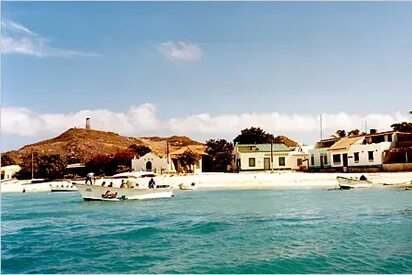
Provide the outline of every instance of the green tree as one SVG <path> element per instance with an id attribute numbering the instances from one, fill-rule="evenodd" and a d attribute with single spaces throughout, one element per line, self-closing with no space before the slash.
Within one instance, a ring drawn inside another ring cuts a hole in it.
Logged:
<path id="1" fill-rule="evenodd" d="M 37 152 L 33 152 L 33 156 L 31 152 L 29 152 L 22 156 L 20 165 L 21 169 L 16 175 L 17 180 L 18 179 L 30 179 L 32 176 L 32 166 L 33 168 L 33 176 L 36 177 L 40 177 L 36 174 L 38 174 L 38 170 L 40 161 L 40 156 Z"/>
<path id="2" fill-rule="evenodd" d="M 38 166 L 37 177 L 51 179 L 62 178 L 65 172 L 65 170 L 67 163 L 59 154 L 53 154 L 51 155 L 44 155 L 40 156 Z"/>
<path id="3" fill-rule="evenodd" d="M 394 131 L 405 132 L 412 132 L 412 123 L 410 122 L 404 122 L 400 123 L 396 123 L 391 125 Z"/>
<path id="4" fill-rule="evenodd" d="M 344 130 L 337 130 L 336 132 L 336 136 L 340 138 L 342 138 L 346 136 L 346 131 Z"/>
<path id="5" fill-rule="evenodd" d="M 139 156 L 143 156 L 152 151 L 151 150 L 149 147 L 148 147 L 144 145 L 139 145 L 133 144 L 128 147 L 128 148 L 139 155 Z"/>
<path id="6" fill-rule="evenodd" d="M 15 165 L 16 164 L 15 160 L 10 157 L 10 156 L 6 154 L 2 154 L 1 157 L 1 166 Z"/>
<path id="7" fill-rule="evenodd" d="M 178 159 L 180 162 L 182 166 L 188 166 L 191 171 L 191 167 L 195 165 L 199 162 L 200 156 L 190 150 L 186 150 L 185 152 L 180 155 L 179 155 Z"/>
<path id="8" fill-rule="evenodd" d="M 211 157 L 212 161 L 212 165 L 213 171 L 218 171 L 222 172 L 227 171 L 227 166 L 230 165 L 232 160 L 233 144 L 229 142 L 224 139 L 211 139 L 206 142 L 207 149 L 206 147 L 206 153 Z"/>
<path id="9" fill-rule="evenodd" d="M 115 167 L 116 171 L 116 173 L 126 172 L 131 170 L 131 160 L 133 159 L 135 152 L 131 150 L 122 150 L 124 151 L 119 151 L 111 158 L 111 162 L 112 162 L 111 166 Z"/>
<path id="10" fill-rule="evenodd" d="M 257 127 L 250 127 L 252 128 L 247 128 L 242 130 L 240 134 L 234 139 L 234 143 L 243 144 L 253 144 L 270 143 L 274 138 L 275 137 L 271 134 L 264 132 L 261 128 Z"/>
<path id="11" fill-rule="evenodd" d="M 113 175 L 116 171 L 116 167 L 113 167 L 113 163 L 111 160 L 113 156 L 112 155 L 98 154 L 97 154 L 87 161 L 85 166 L 87 172 L 94 172 L 96 176 L 97 175 Z"/>

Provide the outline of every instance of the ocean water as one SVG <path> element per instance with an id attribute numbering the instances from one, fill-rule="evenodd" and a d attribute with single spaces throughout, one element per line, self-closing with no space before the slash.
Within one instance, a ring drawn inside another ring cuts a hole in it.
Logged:
<path id="1" fill-rule="evenodd" d="M 84 202 L 78 193 L 22 194 L 3 194 L 1 204 L 1 273 L 8 273 L 412 273 L 412 191 L 389 190 L 337 191 L 313 190 L 221 190 L 217 191 L 176 191 L 175 198 L 143 201 L 107 202 Z"/>

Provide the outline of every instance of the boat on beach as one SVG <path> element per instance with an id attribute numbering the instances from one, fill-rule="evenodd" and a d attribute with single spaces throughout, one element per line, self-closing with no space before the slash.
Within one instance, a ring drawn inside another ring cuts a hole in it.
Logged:
<path id="1" fill-rule="evenodd" d="M 367 180 L 364 176 L 362 179 L 362 175 L 359 179 L 355 178 L 350 178 L 339 176 L 337 178 L 339 185 L 340 189 L 349 189 L 364 188 L 368 188 L 372 186 L 372 182 Z"/>
<path id="2" fill-rule="evenodd" d="M 157 178 L 155 174 L 144 172 L 137 173 L 137 172 L 125 173 L 117 174 L 111 177 L 104 177 L 91 182 L 93 183 L 91 184 L 75 182 L 73 183 L 77 188 L 80 194 L 85 201 L 92 201 L 94 200 L 105 201 L 143 200 L 145 199 L 166 198 L 173 197 L 173 187 L 169 184 L 165 184 Z"/>
<path id="3" fill-rule="evenodd" d="M 194 183 L 196 182 L 191 182 L 193 183 L 182 183 L 178 185 L 180 190 L 196 190 L 197 188 L 196 184 Z"/>
<path id="4" fill-rule="evenodd" d="M 412 180 L 410 181 L 399 183 L 384 183 L 383 186 L 389 188 L 400 189 L 411 190 L 412 188 Z"/>

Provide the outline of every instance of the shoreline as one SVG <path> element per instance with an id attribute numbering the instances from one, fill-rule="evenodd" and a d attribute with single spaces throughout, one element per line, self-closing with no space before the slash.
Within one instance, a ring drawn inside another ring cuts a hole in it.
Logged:
<path id="1" fill-rule="evenodd" d="M 412 172 L 395 172 L 373 173 L 316 173 L 294 172 L 282 172 L 278 173 L 225 173 L 205 173 L 201 174 L 177 177 L 167 177 L 170 182 L 176 189 L 180 183 L 196 183 L 198 189 L 328 189 L 339 188 L 337 176 L 350 177 L 359 177 L 364 174 L 373 184 L 371 188 L 401 188 L 411 186 L 412 178 Z M 401 184 L 405 185 L 402 187 Z"/>

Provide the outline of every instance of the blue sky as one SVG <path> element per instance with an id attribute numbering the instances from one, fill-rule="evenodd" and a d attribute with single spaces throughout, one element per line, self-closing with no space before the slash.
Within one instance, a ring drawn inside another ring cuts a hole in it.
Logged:
<path id="1" fill-rule="evenodd" d="M 92 125 L 99 129 L 115 131 L 127 135 L 160 135 L 185 134 L 200 140 L 219 137 L 233 139 L 242 128 L 257 125 L 275 134 L 286 134 L 302 142 L 312 143 L 319 138 L 318 115 L 323 112 L 325 119 L 325 133 L 332 134 L 336 128 L 361 128 L 366 119 L 369 126 L 383 130 L 395 121 L 412 119 L 407 113 L 412 107 L 412 2 L 382 3 L 325 2 L 321 3 L 283 2 L 176 2 L 121 2 L 2 2 L 2 53 L 2 150 L 15 149 L 27 143 L 56 135 L 69 127 L 83 126 L 84 116 L 92 116 Z"/>

